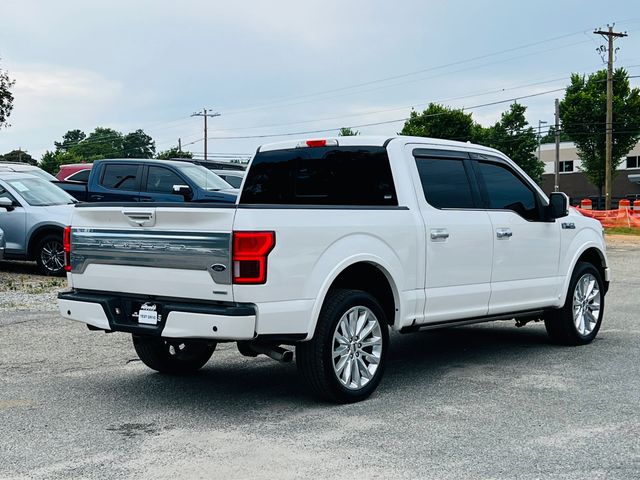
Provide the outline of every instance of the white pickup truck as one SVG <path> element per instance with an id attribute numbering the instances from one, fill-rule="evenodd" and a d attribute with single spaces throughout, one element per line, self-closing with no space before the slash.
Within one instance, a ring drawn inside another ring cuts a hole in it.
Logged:
<path id="1" fill-rule="evenodd" d="M 475 145 L 427 138 L 402 137 L 384 138 L 358 136 L 276 143 L 260 147 L 249 168 L 236 204 L 193 203 L 77 204 L 64 241 L 70 290 L 59 295 L 59 311 L 66 318 L 86 323 L 90 329 L 131 333 L 136 351 L 147 366 L 160 372 L 179 373 L 197 370 L 209 360 L 218 342 L 237 342 L 240 353 L 250 356 L 265 354 L 282 361 L 291 361 L 293 345 L 299 370 L 314 394 L 335 402 L 353 402 L 369 397 L 381 380 L 389 348 L 389 329 L 406 332 L 497 320 L 515 320 L 517 325 L 543 319 L 552 341 L 574 346 L 591 342 L 600 328 L 610 276 L 601 224 L 569 208 L 566 194 L 554 193 L 548 198 L 521 169 L 499 151 Z"/>

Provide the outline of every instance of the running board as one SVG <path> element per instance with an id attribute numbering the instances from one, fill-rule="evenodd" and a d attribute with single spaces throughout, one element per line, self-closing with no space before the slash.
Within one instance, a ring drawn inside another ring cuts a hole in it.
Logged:
<path id="1" fill-rule="evenodd" d="M 460 326 L 494 321 L 515 320 L 522 324 L 526 323 L 528 321 L 541 319 L 545 312 L 545 310 L 531 310 L 512 313 L 458 320 L 450 320 L 417 325 L 408 326 L 400 329 L 400 333 L 412 333 L 418 331 L 435 329 L 439 328 Z"/>

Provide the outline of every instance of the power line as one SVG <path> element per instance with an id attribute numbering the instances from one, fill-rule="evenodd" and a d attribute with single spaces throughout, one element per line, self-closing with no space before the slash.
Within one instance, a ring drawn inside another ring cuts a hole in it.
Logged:
<path id="1" fill-rule="evenodd" d="M 525 57 L 547 53 L 562 48 L 583 44 L 589 42 L 589 40 L 584 40 L 576 42 L 558 47 L 529 53 L 517 56 L 472 66 L 427 77 L 386 85 L 357 92 L 349 92 L 317 99 L 310 99 L 297 102 L 287 103 L 278 102 L 261 106 L 253 107 L 237 110 L 233 110 L 225 111 L 225 116 L 230 116 L 260 110 L 264 110 L 276 108 L 282 108 L 320 101 L 323 101 L 357 94 L 368 93 L 384 89 L 400 86 L 417 81 L 428 80 L 458 73 L 467 72 L 467 71 L 520 59 Z M 298 97 L 291 97 L 292 100 Z M 462 62 L 453 62 L 457 64 Z"/>
<path id="2" fill-rule="evenodd" d="M 215 129 L 214 132 L 234 131 L 240 131 L 261 128 L 269 128 L 310 123 L 354 117 L 360 117 L 395 111 L 404 110 L 421 106 L 425 106 L 431 103 L 440 103 L 483 96 L 505 92 L 533 86 L 543 85 L 549 83 L 562 80 L 566 80 L 566 76 L 554 79 L 510 87 L 505 87 L 488 91 L 477 93 L 442 99 L 436 99 L 428 101 L 422 101 L 418 103 L 385 109 L 345 115 L 305 120 L 294 122 L 290 122 L 278 124 L 262 125 L 247 127 Z"/>
<path id="3" fill-rule="evenodd" d="M 225 136 L 209 137 L 209 139 L 219 140 L 226 139 L 240 139 L 263 138 L 267 138 L 285 136 L 291 136 L 330 132 L 338 130 L 341 127 L 336 127 L 332 128 L 296 132 L 292 132 L 277 134 L 252 135 L 248 136 Z M 461 110 L 470 110 L 483 107 L 496 105 L 504 103 L 516 101 L 521 99 L 530 98 L 566 90 L 566 88 L 560 88 L 537 93 L 520 96 L 498 101 L 461 108 Z M 406 117 L 398 119 L 349 126 L 348 128 L 358 128 L 396 123 L 408 120 L 411 117 Z M 437 114 L 432 114 L 427 116 L 438 116 L 443 114 L 441 113 Z"/>
<path id="4" fill-rule="evenodd" d="M 439 65 L 427 67 L 414 71 L 369 81 L 317 92 L 289 97 L 281 97 L 270 102 L 265 103 L 263 106 L 268 106 L 286 99 L 291 100 L 323 95 L 370 85 L 374 84 L 403 78 L 467 63 L 528 48 L 585 33 L 590 30 L 581 30 L 575 32 L 561 35 L 542 40 L 481 55 Z M 225 112 L 226 115 L 245 110 L 241 108 Z M 249 111 L 255 108 L 262 108 L 262 106 L 256 107 L 248 107 Z"/>

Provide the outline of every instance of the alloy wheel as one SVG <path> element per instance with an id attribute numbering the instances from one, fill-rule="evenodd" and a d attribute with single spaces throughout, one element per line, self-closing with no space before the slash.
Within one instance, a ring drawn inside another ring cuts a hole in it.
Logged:
<path id="1" fill-rule="evenodd" d="M 40 258 L 43 266 L 49 271 L 53 273 L 59 272 L 64 266 L 64 252 L 62 243 L 57 241 L 52 240 L 44 244 L 40 253 Z"/>
<path id="2" fill-rule="evenodd" d="M 578 333 L 582 336 L 587 336 L 592 333 L 598 321 L 600 315 L 601 295 L 597 279 L 590 273 L 586 273 L 577 282 L 574 290 L 573 301 L 573 320 Z"/>
<path id="3" fill-rule="evenodd" d="M 379 367 L 382 355 L 383 342 L 380 323 L 376 316 L 369 308 L 362 306 L 356 306 L 349 309 L 341 318 L 336 326 L 333 337 L 332 360 L 334 371 L 341 384 L 348 389 L 355 390 L 361 389 L 371 381 Z"/>

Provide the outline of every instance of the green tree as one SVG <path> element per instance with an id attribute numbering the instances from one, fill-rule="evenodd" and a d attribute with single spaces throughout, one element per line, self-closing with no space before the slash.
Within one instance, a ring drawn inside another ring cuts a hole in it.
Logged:
<path id="1" fill-rule="evenodd" d="M 42 157 L 39 165 L 39 167 L 53 175 L 57 174 L 60 168 L 60 165 L 66 164 L 81 163 L 84 159 L 70 152 L 58 151 L 46 151 Z"/>
<path id="2" fill-rule="evenodd" d="M 68 131 L 64 134 L 62 138 L 62 142 L 54 142 L 57 151 L 67 151 L 77 145 L 86 138 L 86 134 L 78 129 Z"/>
<path id="3" fill-rule="evenodd" d="M 8 119 L 12 111 L 14 98 L 11 89 L 16 81 L 11 79 L 6 71 L 0 69 L 0 128 L 9 126 Z"/>
<path id="4" fill-rule="evenodd" d="M 14 150 L 6 154 L 0 156 L 0 161 L 11 162 L 18 162 L 27 163 L 32 165 L 36 165 L 37 161 L 28 153 L 19 149 L 18 150 Z"/>
<path id="5" fill-rule="evenodd" d="M 400 133 L 404 135 L 420 136 L 462 141 L 470 141 L 495 148 L 506 154 L 520 166 L 535 182 L 540 182 L 544 171 L 544 164 L 538 160 L 535 153 L 537 149 L 537 136 L 535 130 L 528 123 L 525 117 L 526 107 L 516 102 L 510 106 L 509 110 L 503 113 L 500 120 L 493 126 L 485 128 L 473 121 L 471 113 L 466 113 L 460 109 L 455 109 L 432 103 L 422 114 L 412 111 L 409 119 L 405 123 Z"/>
<path id="6" fill-rule="evenodd" d="M 141 128 L 128 134 L 123 137 L 122 146 L 123 146 L 122 155 L 125 158 L 153 158 L 156 150 L 155 143 L 151 137 L 145 133 Z"/>
<path id="7" fill-rule="evenodd" d="M 89 134 L 86 138 L 69 149 L 69 152 L 88 160 L 94 160 L 104 158 L 118 158 L 123 156 L 124 142 L 122 133 L 110 128 L 97 127 L 94 131 Z"/>
<path id="8" fill-rule="evenodd" d="M 536 182 L 540 183 L 544 172 L 544 163 L 538 159 L 535 153 L 537 149 L 537 135 L 535 129 L 529 125 L 525 117 L 526 106 L 514 102 L 506 112 L 502 113 L 501 118 L 496 124 L 479 132 L 477 142 L 498 149 L 510 158 L 517 164 Z"/>
<path id="9" fill-rule="evenodd" d="M 575 142 L 582 164 L 581 169 L 593 184 L 599 188 L 601 195 L 605 180 L 606 86 L 607 73 L 605 69 L 587 76 L 576 74 L 571 75 L 571 82 L 566 91 L 565 97 L 560 103 L 560 115 L 563 130 Z M 630 87 L 628 72 L 623 69 L 616 69 L 613 75 L 613 132 L 612 155 L 612 171 L 614 175 L 624 156 L 630 151 L 640 138 L 640 89 Z"/>
<path id="10" fill-rule="evenodd" d="M 338 133 L 338 136 L 355 136 L 359 135 L 360 132 L 349 127 L 341 127 Z"/>
<path id="11" fill-rule="evenodd" d="M 471 114 L 466 113 L 460 109 L 455 109 L 432 103 L 421 113 L 411 110 L 410 117 L 405 123 L 400 134 L 405 135 L 437 138 L 463 141 L 470 141 L 475 140 L 477 126 L 472 119 Z"/>
<path id="12" fill-rule="evenodd" d="M 166 160 L 174 158 L 193 158 L 192 152 L 183 151 L 178 149 L 178 147 L 174 147 L 170 149 L 165 151 L 163 151 L 158 153 L 156 157 L 158 159 L 162 159 Z"/>

